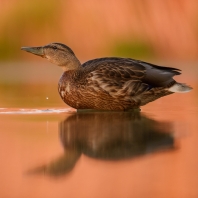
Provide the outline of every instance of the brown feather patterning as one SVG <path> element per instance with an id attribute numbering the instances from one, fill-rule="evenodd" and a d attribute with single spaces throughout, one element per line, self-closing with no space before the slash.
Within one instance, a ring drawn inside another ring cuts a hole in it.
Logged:
<path id="1" fill-rule="evenodd" d="M 173 78 L 174 75 L 179 75 L 180 71 L 179 69 L 167 67 L 159 66 L 141 61 L 128 58 L 114 58 L 116 57 L 94 59 L 82 64 L 80 62 L 71 49 L 63 43 L 51 43 L 47 45 L 36 47 L 22 47 L 21 49 L 28 52 L 45 58 L 54 64 L 61 67 L 64 72 L 59 82 L 58 90 L 61 97 L 65 103 L 77 109 L 88 109 L 111 110 L 127 110 L 144 105 L 161 97 L 175 92 L 182 93 L 189 92 L 192 88 L 182 83 L 176 82 Z"/>
<path id="2" fill-rule="evenodd" d="M 158 98 L 173 93 L 166 89 L 175 83 L 172 77 L 180 74 L 178 69 L 166 67 L 162 67 L 140 61 L 127 58 L 101 58 L 97 59 L 91 60 L 83 64 L 81 70 L 69 71 L 64 72 L 59 82 L 59 92 L 63 100 L 72 107 L 79 109 L 93 109 L 116 110 L 124 110 L 138 107 L 154 100 Z"/>

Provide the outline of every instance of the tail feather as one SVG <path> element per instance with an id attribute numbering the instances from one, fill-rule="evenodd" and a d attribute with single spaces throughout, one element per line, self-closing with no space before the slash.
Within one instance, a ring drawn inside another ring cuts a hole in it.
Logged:
<path id="1" fill-rule="evenodd" d="M 185 84 L 181 83 L 175 83 L 174 85 L 167 89 L 171 92 L 185 93 L 190 91 L 193 89 L 191 87 Z"/>

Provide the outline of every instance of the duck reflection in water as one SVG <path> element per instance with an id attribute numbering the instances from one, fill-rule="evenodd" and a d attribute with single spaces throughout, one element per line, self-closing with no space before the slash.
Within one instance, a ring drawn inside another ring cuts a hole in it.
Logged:
<path id="1" fill-rule="evenodd" d="M 32 173 L 44 173 L 48 175 L 57 176 L 65 174 L 71 171 L 82 154 L 96 159 L 116 161 L 120 160 L 129 159 L 162 150 L 167 149 L 173 149 L 174 147 L 173 128 L 171 123 L 167 122 L 159 122 L 149 118 L 139 112 L 79 112 L 71 115 L 62 122 L 61 122 L 59 126 L 60 140 L 64 148 L 64 155 L 63 155 L 50 163 L 46 165 L 38 167 L 27 172 Z"/>

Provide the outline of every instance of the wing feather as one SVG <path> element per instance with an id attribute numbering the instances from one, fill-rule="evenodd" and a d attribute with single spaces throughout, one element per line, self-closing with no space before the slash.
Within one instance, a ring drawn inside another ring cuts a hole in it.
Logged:
<path id="1" fill-rule="evenodd" d="M 126 58 L 116 58 L 103 58 L 91 60 L 83 64 L 84 69 L 87 76 L 86 77 L 87 82 L 95 91 L 100 90 L 105 92 L 109 94 L 113 97 L 118 97 L 118 96 L 122 97 L 135 96 L 156 87 L 165 87 L 175 82 L 172 77 L 180 74 L 179 69 L 167 67 L 163 67 L 137 60 Z"/>

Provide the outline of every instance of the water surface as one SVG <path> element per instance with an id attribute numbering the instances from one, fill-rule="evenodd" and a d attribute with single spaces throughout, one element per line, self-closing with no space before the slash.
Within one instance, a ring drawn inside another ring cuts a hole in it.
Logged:
<path id="1" fill-rule="evenodd" d="M 58 95 L 55 80 L 42 82 L 37 75 L 38 82 L 18 81 L 14 83 L 2 82 L 0 88 L 2 94 L 0 114 L 0 186 L 0 197 L 12 197 L 19 198 L 23 197 L 42 198 L 66 197 L 75 198 L 81 197 L 88 198 L 133 197 L 142 198 L 146 197 L 175 198 L 194 198 L 198 197 L 198 125 L 197 121 L 198 111 L 198 97 L 196 74 L 185 69 L 183 77 L 178 77 L 181 82 L 187 82 L 193 86 L 193 91 L 186 94 L 175 94 L 168 96 L 142 107 L 141 112 L 92 112 L 88 111 L 78 112 L 66 106 L 60 99 Z M 55 78 L 59 77 L 58 73 Z"/>

